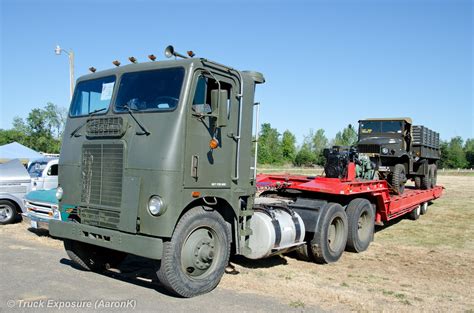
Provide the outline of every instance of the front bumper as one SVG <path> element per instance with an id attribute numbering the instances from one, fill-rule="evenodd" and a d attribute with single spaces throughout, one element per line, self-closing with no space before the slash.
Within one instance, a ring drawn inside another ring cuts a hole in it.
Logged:
<path id="1" fill-rule="evenodd" d="M 79 241 L 90 244 L 128 253 L 152 259 L 160 260 L 162 256 L 163 244 L 162 239 L 158 238 L 131 234 L 118 231 L 70 222 L 64 222 L 52 220 L 49 226 L 50 234 L 55 237 L 69 239 Z"/>
<path id="2" fill-rule="evenodd" d="M 25 222 L 27 223 L 31 223 L 33 229 L 34 228 L 40 229 L 44 229 L 48 230 L 49 228 L 49 223 L 51 220 L 52 219 L 38 217 L 27 213 L 23 213 L 22 215 Z"/>

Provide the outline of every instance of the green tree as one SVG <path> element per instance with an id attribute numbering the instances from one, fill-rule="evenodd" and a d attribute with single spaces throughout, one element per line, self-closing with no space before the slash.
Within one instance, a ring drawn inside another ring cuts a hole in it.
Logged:
<path id="1" fill-rule="evenodd" d="M 0 143 L 5 144 L 16 141 L 35 150 L 50 153 L 59 153 L 60 147 L 60 137 L 64 127 L 66 117 L 65 110 L 49 102 L 44 109 L 36 108 L 29 113 L 26 119 L 15 117 L 13 121 L 13 128 L 9 130 L 0 130 Z"/>
<path id="2" fill-rule="evenodd" d="M 315 155 L 311 149 L 310 145 L 306 142 L 307 143 L 303 143 L 296 155 L 294 164 L 298 166 L 310 166 L 314 164 L 316 160 Z"/>
<path id="3" fill-rule="evenodd" d="M 276 129 L 271 127 L 271 123 L 264 123 L 261 127 L 259 142 L 258 159 L 258 163 L 263 164 L 279 164 L 283 162 L 283 155 L 282 150 L 281 143 L 279 139 L 280 135 Z"/>
<path id="4" fill-rule="evenodd" d="M 464 149 L 466 160 L 468 164 L 467 164 L 469 168 L 474 168 L 474 138 L 470 138 L 466 140 L 464 147 Z"/>
<path id="5" fill-rule="evenodd" d="M 447 146 L 447 150 L 446 152 L 447 156 L 443 163 L 443 165 L 449 168 L 466 168 L 468 165 L 466 158 L 465 152 L 463 148 L 463 142 L 462 137 L 459 136 L 452 138 Z"/>
<path id="6" fill-rule="evenodd" d="M 358 139 L 358 135 L 357 133 L 351 124 L 348 125 L 348 126 L 341 131 L 336 134 L 334 141 L 334 145 L 339 146 L 351 146 L 356 144 Z"/>
<path id="7" fill-rule="evenodd" d="M 284 161 L 288 162 L 293 163 L 295 158 L 296 152 L 296 139 L 295 135 L 288 130 L 285 130 L 285 131 L 282 136 L 281 144 L 282 156 L 284 160 Z"/>
<path id="8" fill-rule="evenodd" d="M 328 147 L 328 140 L 323 129 L 318 129 L 312 136 L 311 140 L 312 146 L 312 150 L 315 155 L 315 163 L 319 165 L 324 165 L 325 163 L 325 159 L 323 155 L 323 153 L 324 149 Z"/>

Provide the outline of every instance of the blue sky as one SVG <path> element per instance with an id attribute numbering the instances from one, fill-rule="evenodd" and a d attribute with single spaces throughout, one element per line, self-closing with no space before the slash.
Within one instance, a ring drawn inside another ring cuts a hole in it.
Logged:
<path id="1" fill-rule="evenodd" d="M 288 129 L 295 133 L 299 143 L 310 129 L 324 128 L 329 138 L 349 123 L 355 124 L 359 118 L 373 117 L 411 116 L 416 124 L 422 124 L 440 132 L 443 140 L 455 136 L 474 137 L 473 82 L 473 2 L 457 0 L 285 1 L 164 1 L 48 1 L 1 0 L 1 89 L 0 128 L 10 128 L 14 116 L 26 117 L 31 108 L 42 107 L 49 101 L 61 106 L 69 107 L 69 84 L 67 56 L 56 56 L 53 51 L 56 44 L 76 52 L 76 78 L 86 73 L 91 65 L 99 69 L 111 68 L 113 60 L 118 59 L 123 63 L 132 55 L 143 61 L 150 52 L 162 59 L 164 46 L 172 43 L 179 51 L 194 50 L 196 54 L 242 70 L 256 70 L 264 73 L 267 81 L 257 92 L 257 101 L 261 102 L 261 121 L 270 123 L 281 132 Z"/>

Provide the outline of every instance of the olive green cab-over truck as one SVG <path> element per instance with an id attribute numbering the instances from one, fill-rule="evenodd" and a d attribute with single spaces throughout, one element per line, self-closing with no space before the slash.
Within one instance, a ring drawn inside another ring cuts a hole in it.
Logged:
<path id="1" fill-rule="evenodd" d="M 114 60 L 115 68 L 90 73 L 77 80 L 64 132 L 59 163 L 59 185 L 56 192 L 62 221 L 51 221 L 49 227 L 51 236 L 63 239 L 65 249 L 70 259 L 82 269 L 99 271 L 116 266 L 129 254 L 151 259 L 156 266 L 157 279 L 171 292 L 182 297 L 193 297 L 213 290 L 219 282 L 232 255 L 241 255 L 249 259 L 259 259 L 291 251 L 304 260 L 320 263 L 336 262 L 345 251 L 364 252 L 374 238 L 374 225 L 408 213 L 415 221 L 428 207 L 428 202 L 440 196 L 442 188 L 413 193 L 401 204 L 396 200 L 392 205 L 387 181 L 374 179 L 374 170 L 368 157 L 358 158 L 358 165 L 343 153 L 333 153 L 330 158 L 337 177 L 256 176 L 256 157 L 258 150 L 258 104 L 254 100 L 256 88 L 265 81 L 263 74 L 252 71 L 241 71 L 204 58 L 181 55 L 170 46 L 165 49 L 165 55 L 175 59 L 158 62 L 153 54 L 148 62 L 141 63 L 130 57 L 131 64 L 125 66 Z"/>
<path id="2" fill-rule="evenodd" d="M 437 175 L 437 162 L 440 158 L 439 134 L 423 126 L 412 125 L 412 120 L 409 118 L 371 118 L 359 121 L 359 134 L 357 147 L 359 153 L 365 154 L 370 156 L 371 160 L 375 162 L 379 174 L 389 182 L 394 192 L 399 194 L 403 193 L 405 184 L 410 179 L 414 180 L 416 187 L 420 189 L 429 189 L 436 185 Z"/>

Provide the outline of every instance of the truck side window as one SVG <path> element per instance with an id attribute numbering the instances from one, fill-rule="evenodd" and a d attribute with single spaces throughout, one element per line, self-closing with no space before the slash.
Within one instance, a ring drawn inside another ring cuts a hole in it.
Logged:
<path id="1" fill-rule="evenodd" d="M 192 107 L 194 112 L 199 113 L 205 113 L 203 114 L 211 113 L 212 111 L 210 104 L 206 102 L 207 88 L 208 83 L 206 78 L 203 76 L 199 76 L 196 87 L 195 95 L 194 95 Z"/>
<path id="2" fill-rule="evenodd" d="M 214 79 L 206 77 L 201 74 L 198 79 L 194 96 L 193 101 L 192 108 L 194 112 L 202 114 L 207 114 L 212 113 L 213 109 L 215 109 L 211 107 L 211 91 L 214 89 L 218 89 L 219 87 L 217 83 Z M 227 83 L 220 81 L 221 89 L 227 90 L 229 97 L 226 104 L 227 105 L 228 119 L 230 116 L 230 105 L 231 85 Z"/>
<path id="3" fill-rule="evenodd" d="M 47 175 L 50 176 L 58 176 L 58 164 L 53 164 L 55 165 L 51 165 L 51 166 L 48 170 Z"/>

